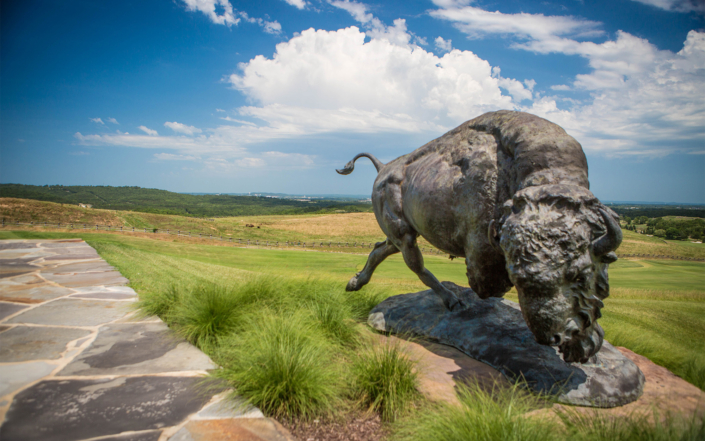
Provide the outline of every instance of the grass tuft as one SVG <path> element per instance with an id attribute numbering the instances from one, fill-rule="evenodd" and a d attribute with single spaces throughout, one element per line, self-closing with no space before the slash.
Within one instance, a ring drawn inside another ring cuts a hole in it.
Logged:
<path id="1" fill-rule="evenodd" d="M 466 441 L 483 440 L 510 441 L 514 440 L 531 441 L 535 440 L 546 441 L 555 439 L 556 429 L 555 423 L 541 419 L 532 419 L 524 417 L 524 413 L 541 406 L 541 398 L 523 391 L 520 385 L 506 387 L 495 385 L 490 392 L 475 382 L 465 385 L 459 385 L 457 390 L 460 406 L 445 404 L 438 404 L 419 410 L 398 423 L 396 439 L 414 441 L 451 441 L 462 440 Z"/>
<path id="2" fill-rule="evenodd" d="M 569 409 L 557 413 L 564 425 L 567 439 L 579 441 L 590 441 L 594 440 L 609 441 L 695 441 L 705 439 L 705 425 L 703 421 L 694 417 L 689 420 L 668 415 L 664 419 L 660 418 L 658 412 L 654 411 L 652 420 L 648 415 L 634 415 L 624 418 L 616 418 L 608 416 L 598 416 L 588 413 L 582 413 Z"/>
<path id="3" fill-rule="evenodd" d="M 181 301 L 173 308 L 173 312 L 168 317 L 175 326 L 176 330 L 191 342 L 206 351 L 217 343 L 218 339 L 235 330 L 238 325 L 240 299 L 233 290 L 214 284 L 204 284 L 196 287 L 187 294 L 182 296 Z"/>
<path id="4" fill-rule="evenodd" d="M 331 412 L 335 404 L 339 402 L 341 381 L 339 369 L 334 360 L 332 344 L 320 335 L 319 329 L 311 319 L 310 314 L 300 313 L 286 315 L 265 309 L 245 318 L 244 331 L 226 337 L 218 349 L 216 359 L 225 367 L 213 375 L 227 380 L 235 387 L 236 393 L 246 399 L 248 403 L 258 407 L 267 415 L 288 419 L 296 418 L 309 419 L 315 416 Z"/>
<path id="5" fill-rule="evenodd" d="M 412 403 L 420 397 L 417 387 L 418 380 L 414 362 L 402 350 L 397 343 L 390 343 L 357 353 L 351 368 L 352 372 L 352 391 L 353 397 L 359 400 L 362 404 L 379 413 L 383 421 L 394 421 L 411 407 Z"/>
<path id="6" fill-rule="evenodd" d="M 161 317 L 164 321 L 169 322 L 170 318 L 176 307 L 180 303 L 182 295 L 179 288 L 175 285 L 170 285 L 165 289 L 154 292 L 145 292 L 140 295 L 140 298 L 136 305 L 141 316 L 151 316 L 153 315 Z"/>

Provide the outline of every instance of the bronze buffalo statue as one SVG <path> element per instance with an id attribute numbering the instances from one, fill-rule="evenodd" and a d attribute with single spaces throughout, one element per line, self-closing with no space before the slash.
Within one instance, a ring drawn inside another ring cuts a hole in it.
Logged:
<path id="1" fill-rule="evenodd" d="M 363 270 L 355 275 L 345 288 L 349 291 L 358 290 L 369 282 L 374 270 L 386 257 L 401 251 L 406 265 L 442 299 L 449 311 L 464 307 L 453 292 L 446 288 L 426 269 L 417 242 L 419 235 L 450 256 L 465 256 L 469 285 L 480 298 L 502 297 L 512 286 L 516 286 L 524 319 L 539 344 L 558 346 L 565 362 L 585 362 L 601 348 L 604 332 L 597 323 L 604 298 L 609 294 L 607 266 L 618 258 L 614 252 L 621 242 L 622 236 L 617 215 L 597 199 L 589 190 L 587 161 L 580 144 L 560 127 L 542 118 L 524 112 L 498 111 L 485 114 L 465 123 L 410 153 L 385 164 L 368 153 L 359 154 L 337 173 L 350 174 L 358 157 L 368 157 L 379 171 L 372 191 L 372 201 L 376 218 L 387 239 L 376 244 Z"/>

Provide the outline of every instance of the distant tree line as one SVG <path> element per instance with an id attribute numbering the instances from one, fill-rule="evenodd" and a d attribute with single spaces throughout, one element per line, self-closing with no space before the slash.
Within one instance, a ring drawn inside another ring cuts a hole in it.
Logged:
<path id="1" fill-rule="evenodd" d="M 625 229 L 668 239 L 673 240 L 684 240 L 689 238 L 702 241 L 705 236 L 705 219 L 700 218 L 690 219 L 668 219 L 663 217 L 649 218 L 645 216 L 638 216 L 633 218 L 629 216 L 621 216 Z"/>
<path id="2" fill-rule="evenodd" d="M 79 203 L 90 204 L 95 208 L 198 217 L 219 217 L 253 215 L 294 214 L 337 212 L 371 212 L 373 207 L 369 203 L 334 200 L 317 199 L 310 201 L 299 201 L 290 199 L 249 196 L 214 195 L 193 195 L 170 192 L 165 190 L 149 189 L 132 186 L 119 187 L 105 186 L 75 186 L 53 185 L 38 186 L 17 184 L 0 184 L 0 197 L 9 197 L 78 205 Z"/>
<path id="3" fill-rule="evenodd" d="M 639 217 L 656 218 L 667 216 L 677 216 L 686 217 L 705 218 L 705 207 L 701 206 L 686 206 L 664 205 L 649 205 L 645 206 L 641 205 L 637 206 L 633 205 L 609 205 L 609 207 L 621 216 L 628 216 L 631 218 Z"/>

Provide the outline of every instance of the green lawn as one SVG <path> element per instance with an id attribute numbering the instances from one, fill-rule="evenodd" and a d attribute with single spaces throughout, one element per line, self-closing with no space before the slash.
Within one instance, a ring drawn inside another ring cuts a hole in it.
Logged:
<path id="1" fill-rule="evenodd" d="M 611 295 L 605 301 L 601 323 L 606 333 L 606 338 L 614 344 L 625 346 L 672 370 L 701 388 L 705 388 L 705 263 L 664 260 L 620 260 L 610 267 Z M 140 294 L 159 293 L 175 282 L 186 285 L 194 285 L 202 282 L 231 283 L 248 274 L 268 274 L 287 277 L 312 277 L 339 282 L 341 291 L 346 281 L 364 266 L 367 255 L 357 254 L 328 253 L 294 250 L 263 250 L 178 243 L 119 235 L 18 232 L 0 232 L 0 238 L 38 238 L 81 237 L 98 250 L 101 255 L 131 281 L 131 286 Z M 391 295 L 425 289 L 412 272 L 406 268 L 400 255 L 394 255 L 378 267 L 370 285 L 384 289 Z M 440 279 L 466 285 L 465 270 L 462 259 L 451 260 L 429 255 L 425 260 L 428 268 Z M 514 289 L 506 297 L 516 301 Z"/>
<path id="2" fill-rule="evenodd" d="M 148 314 L 159 314 L 171 327 L 209 354 L 222 368 L 212 374 L 229 382 L 237 392 L 270 416 L 286 419 L 328 418 L 355 406 L 375 408 L 389 425 L 393 439 L 462 439 L 545 440 L 577 439 L 594 440 L 668 439 L 699 440 L 705 433 L 703 424 L 694 420 L 653 427 L 631 417 L 616 423 L 611 419 L 592 419 L 559 427 L 550 421 L 520 417 L 535 404 L 519 402 L 528 394 L 477 389 L 460 395 L 462 407 L 429 404 L 413 393 L 415 378 L 406 356 L 393 347 L 379 352 L 369 339 L 371 332 L 359 324 L 372 306 L 386 296 L 425 288 L 397 254 L 379 266 L 370 286 L 357 293 L 344 293 L 344 283 L 365 264 L 367 255 L 235 248 L 190 244 L 111 234 L 81 233 L 49 233 L 0 231 L 0 239 L 82 237 L 131 282 Z M 633 261 L 621 260 L 611 266 L 612 293 L 606 300 L 601 321 L 607 340 L 642 354 L 702 388 L 705 384 L 705 293 L 703 286 L 704 263 L 655 260 Z M 429 256 L 425 263 L 440 279 L 466 284 L 463 260 Z M 506 297 L 517 300 L 514 290 Z"/>

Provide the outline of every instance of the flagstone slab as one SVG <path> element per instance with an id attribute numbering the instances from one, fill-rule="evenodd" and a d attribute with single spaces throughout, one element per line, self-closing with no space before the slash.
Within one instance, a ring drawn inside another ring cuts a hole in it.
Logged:
<path id="1" fill-rule="evenodd" d="M 212 419 L 235 418 L 265 418 L 261 411 L 257 408 L 247 404 L 241 399 L 229 399 L 223 399 L 214 403 L 210 404 L 200 411 L 199 411 L 195 417 L 197 419 Z"/>
<path id="2" fill-rule="evenodd" d="M 50 242 L 46 242 L 40 244 L 42 248 L 60 248 L 64 249 L 68 248 L 85 247 L 93 248 L 86 244 L 80 239 L 76 240 L 70 241 Z"/>
<path id="3" fill-rule="evenodd" d="M 113 271 L 74 273 L 76 272 L 58 273 L 46 273 L 42 272 L 42 276 L 46 279 L 53 282 L 69 288 L 78 287 L 95 286 L 124 285 L 130 281 L 125 278 L 117 271 Z"/>
<path id="4" fill-rule="evenodd" d="M 100 441 L 158 441 L 162 433 L 161 429 L 156 431 L 145 431 L 137 433 L 131 433 L 122 435 L 118 435 L 101 438 L 100 437 Z M 231 441 L 237 441 L 236 439 Z"/>
<path id="5" fill-rule="evenodd" d="M 95 259 L 95 260 L 76 262 L 71 262 L 64 264 L 54 264 L 49 266 L 45 266 L 41 271 L 42 275 L 50 273 L 71 273 L 94 272 L 116 271 L 117 270 L 102 259 Z"/>
<path id="6" fill-rule="evenodd" d="M 17 362 L 35 360 L 48 360 L 61 358 L 62 354 L 66 349 L 68 343 L 92 333 L 86 330 L 67 328 L 17 326 L 0 335 L 0 362 Z"/>
<path id="7" fill-rule="evenodd" d="M 45 280 L 40 277 L 37 273 L 30 273 L 25 275 L 0 280 L 0 289 L 4 289 L 6 285 L 9 286 L 13 286 L 36 285 L 40 284 L 45 283 Z M 2 265 L 2 259 L 0 259 L 0 265 Z M 32 265 L 38 265 L 36 262 Z"/>
<path id="8" fill-rule="evenodd" d="M 98 254 L 76 254 L 70 255 L 53 255 L 45 257 L 44 258 L 45 261 L 64 261 L 68 262 L 80 260 L 92 260 L 96 258 Z"/>
<path id="9" fill-rule="evenodd" d="M 72 293 L 72 290 L 59 286 L 46 283 L 41 284 L 25 285 L 19 284 L 0 287 L 0 300 L 29 304 L 34 304 L 66 296 Z"/>
<path id="10" fill-rule="evenodd" d="M 70 298 L 92 299 L 111 300 L 135 300 L 136 296 L 131 294 L 114 293 L 106 292 L 96 292 L 98 293 L 80 294 L 71 295 Z"/>
<path id="11" fill-rule="evenodd" d="M 28 305 L 19 304 L 0 301 L 0 320 L 4 320 L 5 318 L 10 316 L 20 311 L 29 307 Z"/>
<path id="12" fill-rule="evenodd" d="M 204 370 L 214 369 L 218 367 L 202 352 L 195 347 L 175 336 L 163 322 L 157 323 L 111 324 L 100 328 L 96 340 L 73 361 L 62 370 L 58 375 L 67 376 L 149 374 L 155 373 Z"/>
<path id="13" fill-rule="evenodd" d="M 168 441 L 212 441 L 221 440 L 256 441 L 297 441 L 282 425 L 274 420 L 265 418 L 242 418 L 236 419 L 194 420 L 190 421 L 172 437 Z"/>
<path id="14" fill-rule="evenodd" d="M 96 326 L 116 320 L 124 316 L 131 308 L 124 302 L 116 301 L 69 299 L 60 299 L 55 301 L 40 305 L 9 320 L 8 323 L 22 323 L 65 326 Z"/>
<path id="15" fill-rule="evenodd" d="M 37 248 L 37 244 L 36 243 L 14 242 L 15 243 L 10 242 L 12 243 L 0 243 L 0 251 L 12 250 L 21 249 L 26 249 Z"/>
<path id="16" fill-rule="evenodd" d="M 5 278 L 13 277 L 36 271 L 40 268 L 29 263 L 36 259 L 34 258 L 4 258 L 0 260 L 0 279 Z"/>
<path id="17" fill-rule="evenodd" d="M 199 392 L 198 383 L 201 379 L 197 377 L 152 376 L 127 378 L 74 380 L 53 380 L 43 381 L 22 391 L 16 395 L 6 415 L 5 422 L 0 428 L 0 438 L 4 441 L 71 441 L 103 436 L 122 434 L 128 428 L 133 431 L 154 430 L 177 425 L 189 415 L 197 411 L 210 400 L 210 396 Z"/>
<path id="18" fill-rule="evenodd" d="M 24 387 L 29 384 L 34 382 L 51 373 L 58 366 L 42 361 L 37 362 L 13 364 L 0 364 L 0 396 L 12 393 Z M 4 439 L 1 435 L 0 439 Z"/>

